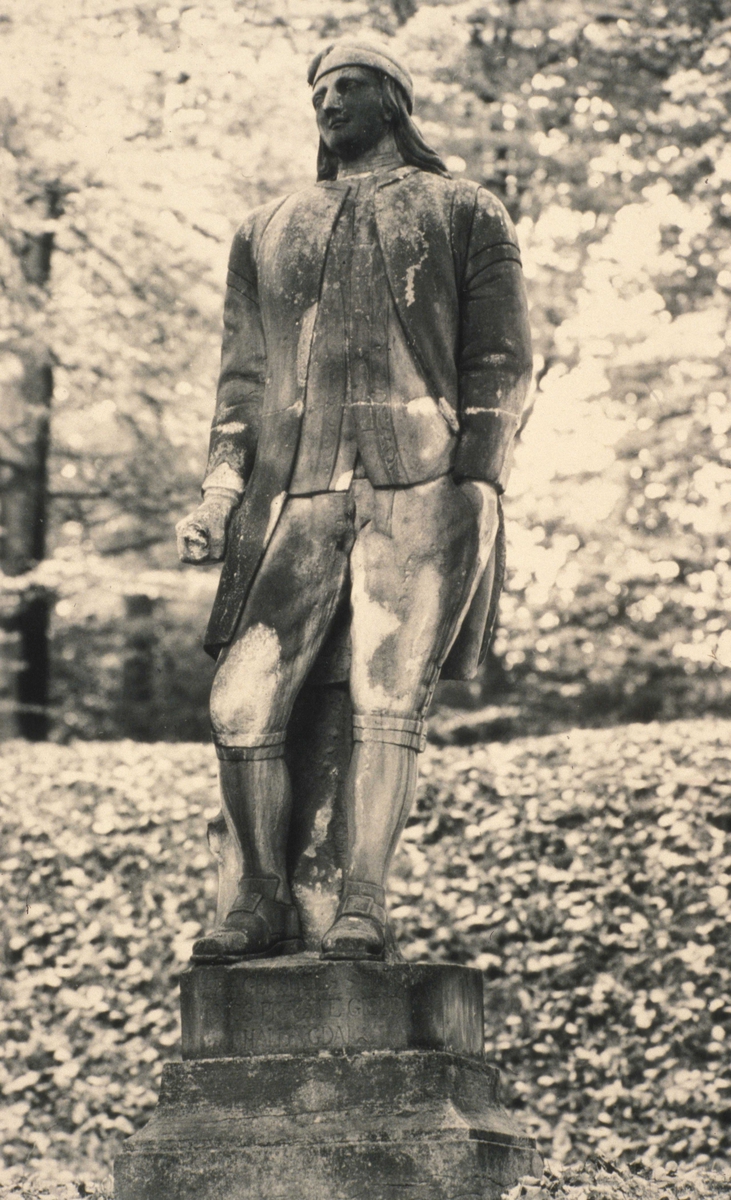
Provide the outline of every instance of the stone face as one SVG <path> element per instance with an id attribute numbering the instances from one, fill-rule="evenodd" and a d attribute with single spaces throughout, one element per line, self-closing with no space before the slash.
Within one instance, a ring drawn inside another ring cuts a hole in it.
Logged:
<path id="1" fill-rule="evenodd" d="M 115 1164 L 115 1200 L 497 1200 L 520 1176 L 541 1170 L 534 1146 L 500 1104 L 498 1071 L 484 1062 L 482 1051 L 482 976 L 476 971 L 455 965 L 325 962 L 306 954 L 288 959 L 189 969 L 181 981 L 184 1062 L 165 1065 L 158 1107 L 150 1123 L 127 1142 Z"/>
<path id="2" fill-rule="evenodd" d="M 322 1050 L 384 1050 L 433 1049 L 481 1055 L 483 1043 L 482 976 L 476 971 L 445 964 L 392 964 L 361 962 L 324 962 L 313 956 L 298 956 L 293 959 L 265 960 L 218 967 L 192 967 L 181 978 L 182 1050 L 184 1059 L 316 1052 Z"/>

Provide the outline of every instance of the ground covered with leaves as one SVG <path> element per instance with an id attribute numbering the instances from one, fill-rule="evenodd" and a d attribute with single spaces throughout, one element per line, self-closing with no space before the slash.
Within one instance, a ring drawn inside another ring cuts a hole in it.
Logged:
<path id="1" fill-rule="evenodd" d="M 471 963 L 486 973 L 486 1052 L 504 1071 L 511 1103 L 531 1125 L 552 1170 L 514 1196 L 538 1198 L 657 1200 L 729 1195 L 731 1177 L 715 1170 L 731 1150 L 731 937 L 729 930 L 731 875 L 731 721 L 706 720 L 579 731 L 488 745 L 430 747 L 423 758 L 420 796 L 394 867 L 390 904 L 406 957 Z M 0 1020 L 3 1168 L 0 1185 L 8 1196 L 94 1194 L 122 1139 L 150 1117 L 162 1062 L 180 1052 L 176 984 L 195 936 L 209 924 L 214 908 L 215 872 L 205 844 L 205 823 L 218 809 L 215 760 L 211 747 L 195 744 L 75 743 L 67 746 L 6 743 L 0 766 L 3 836 L 0 864 L 4 965 Z M 53 1184 L 33 1191 L 21 1180 L 53 1163 Z"/>

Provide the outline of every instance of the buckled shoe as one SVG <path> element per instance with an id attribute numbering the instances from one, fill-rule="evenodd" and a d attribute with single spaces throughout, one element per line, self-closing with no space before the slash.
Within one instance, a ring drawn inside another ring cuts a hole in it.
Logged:
<path id="1" fill-rule="evenodd" d="M 277 900 L 275 895 L 280 881 L 275 877 L 241 880 L 234 904 L 220 927 L 197 941 L 193 946 L 192 957 L 194 963 L 227 963 L 250 959 L 264 958 L 300 952 L 303 948 L 299 915 L 295 905 Z"/>
<path id="2" fill-rule="evenodd" d="M 383 961 L 386 955 L 386 894 L 383 888 L 374 884 L 349 879 L 345 884 L 335 921 L 323 938 L 321 949 L 321 958 L 329 960 L 360 960 Z"/>

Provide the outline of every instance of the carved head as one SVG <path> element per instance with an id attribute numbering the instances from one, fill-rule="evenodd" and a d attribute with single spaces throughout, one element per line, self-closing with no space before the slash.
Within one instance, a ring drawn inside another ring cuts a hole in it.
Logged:
<path id="1" fill-rule="evenodd" d="M 314 84 L 312 97 L 320 136 L 327 149 L 336 155 L 339 160 L 346 162 L 358 157 L 378 145 L 393 125 L 395 115 L 387 104 L 383 87 L 383 76 L 371 68 L 353 65 L 335 68 L 322 75 Z"/>
<path id="2" fill-rule="evenodd" d="M 351 161 L 374 148 L 390 130 L 404 162 L 435 173 L 449 174 L 436 152 L 426 145 L 411 118 L 414 96 L 413 83 L 407 70 L 386 48 L 359 41 L 344 41 L 329 46 L 315 57 L 310 65 L 307 78 L 313 89 L 313 100 L 320 137 L 318 160 L 318 179 L 336 178 L 339 162 Z"/>

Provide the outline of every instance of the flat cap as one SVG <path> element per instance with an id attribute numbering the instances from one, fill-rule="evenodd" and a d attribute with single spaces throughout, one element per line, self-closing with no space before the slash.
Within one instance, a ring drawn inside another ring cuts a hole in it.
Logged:
<path id="1" fill-rule="evenodd" d="M 391 54 L 389 49 L 378 44 L 359 40 L 345 39 L 329 46 L 312 60 L 308 72 L 307 81 L 313 88 L 323 76 L 337 69 L 353 66 L 368 67 L 383 72 L 400 85 L 406 96 L 409 113 L 413 110 L 414 94 L 413 82 L 409 73 L 403 65 Z"/>

